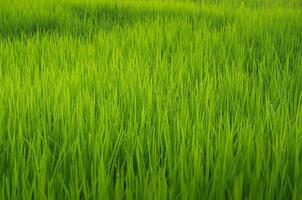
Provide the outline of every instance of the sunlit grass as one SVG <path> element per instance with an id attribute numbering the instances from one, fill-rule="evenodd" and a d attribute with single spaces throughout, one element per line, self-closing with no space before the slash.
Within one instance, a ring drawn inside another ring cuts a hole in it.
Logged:
<path id="1" fill-rule="evenodd" d="M 15 0 L 11 2 L 2 2 L 0 8 L 0 199 L 230 199 L 300 199 L 302 194 L 302 51 L 302 15 L 300 1 L 262 1 L 254 0 L 246 1 L 162 2 L 97 2 L 92 0 L 36 1 Z"/>

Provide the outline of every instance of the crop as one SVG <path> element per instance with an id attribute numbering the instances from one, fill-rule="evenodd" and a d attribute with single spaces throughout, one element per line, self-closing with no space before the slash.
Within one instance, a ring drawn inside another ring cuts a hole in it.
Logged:
<path id="1" fill-rule="evenodd" d="M 302 6 L 299 0 L 251 0 L 160 1 L 107 1 L 85 0 L 13 0 L 0 2 L 0 199 L 252 199 L 301 199 L 302 195 Z"/>

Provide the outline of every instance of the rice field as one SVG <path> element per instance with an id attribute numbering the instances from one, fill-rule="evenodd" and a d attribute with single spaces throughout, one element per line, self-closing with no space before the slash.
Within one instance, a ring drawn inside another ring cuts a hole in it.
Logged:
<path id="1" fill-rule="evenodd" d="M 302 2 L 298 0 L 206 0 L 192 1 L 76 0 L 14 0 L 0 2 L 0 199 L 72 199 L 76 200 L 113 199 L 251 199 L 302 199 Z"/>

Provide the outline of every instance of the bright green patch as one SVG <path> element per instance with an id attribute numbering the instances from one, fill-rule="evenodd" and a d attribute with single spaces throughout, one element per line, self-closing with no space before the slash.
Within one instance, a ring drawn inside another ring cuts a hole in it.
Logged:
<path id="1" fill-rule="evenodd" d="M 242 199 L 299 199 L 302 195 L 302 16 L 300 1 L 294 0 L 205 1 L 201 2 L 141 2 L 97 2 L 92 0 L 38 1 L 15 0 L 0 3 L 0 199 Z"/>

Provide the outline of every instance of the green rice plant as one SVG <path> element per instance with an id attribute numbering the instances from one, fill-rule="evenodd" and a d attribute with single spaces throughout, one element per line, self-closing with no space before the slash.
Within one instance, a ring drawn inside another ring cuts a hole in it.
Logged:
<path id="1" fill-rule="evenodd" d="M 258 0 L 151 1 L 42 0 L 15 0 L 0 2 L 0 199 L 301 199 L 302 191 L 302 20 L 301 3 L 296 0 Z"/>

